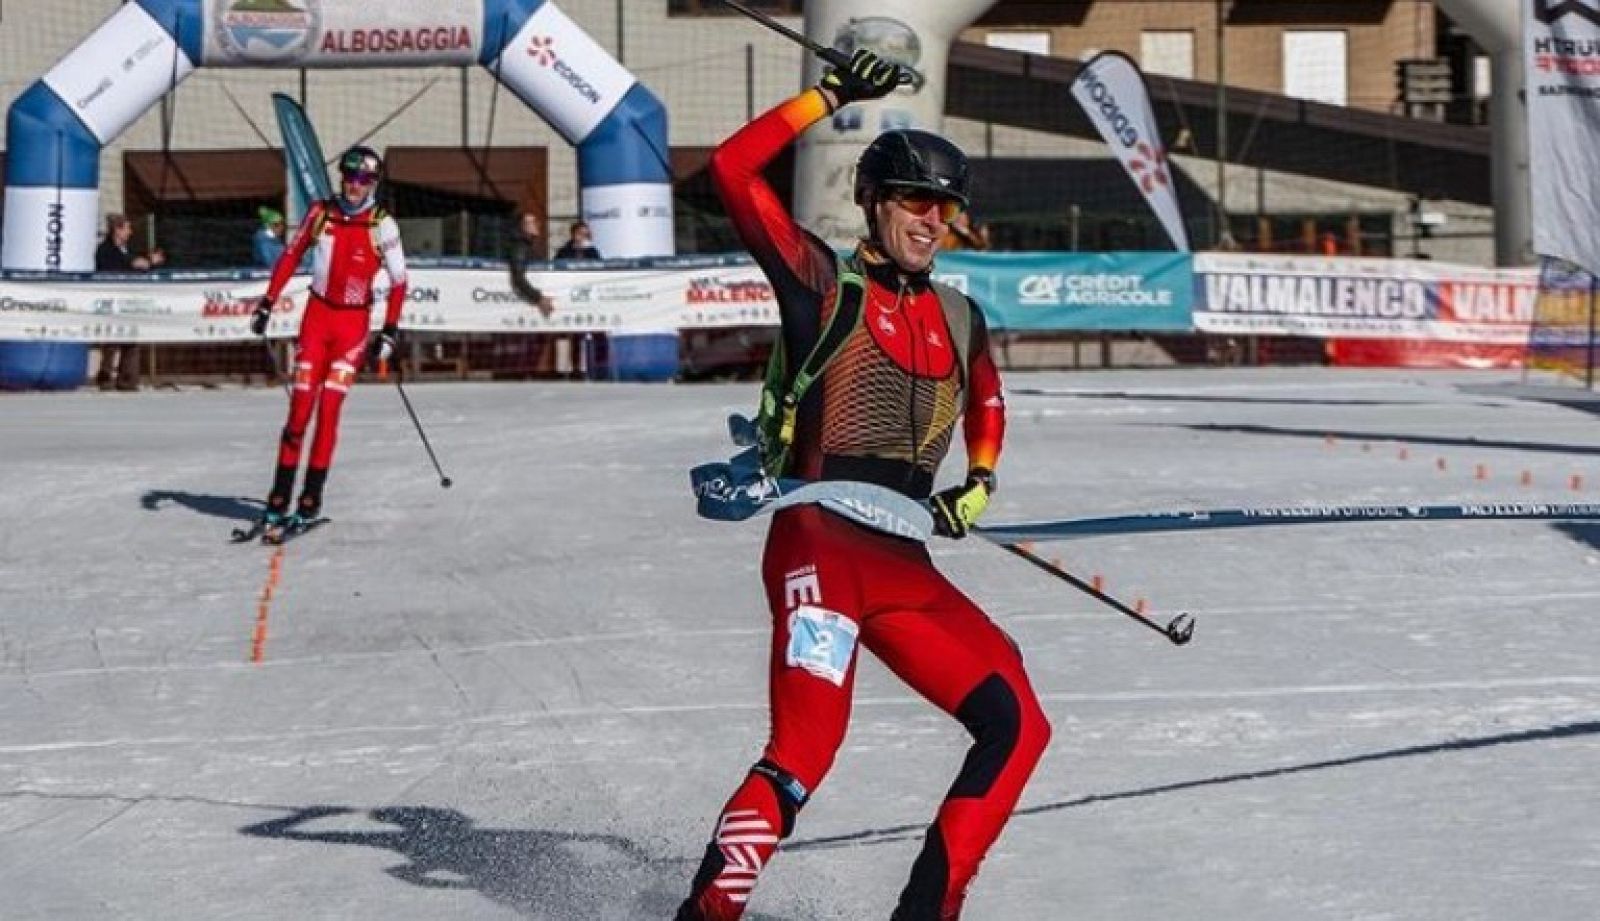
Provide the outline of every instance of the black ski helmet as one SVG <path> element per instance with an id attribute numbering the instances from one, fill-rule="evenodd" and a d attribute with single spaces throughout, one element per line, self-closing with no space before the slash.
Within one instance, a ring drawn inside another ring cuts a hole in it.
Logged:
<path id="1" fill-rule="evenodd" d="M 969 164 L 966 155 L 952 142 L 934 133 L 918 129 L 893 129 L 880 134 L 864 151 L 857 162 L 854 195 L 855 202 L 868 210 L 880 198 L 879 189 L 907 189 L 927 192 L 956 201 L 965 209 L 969 204 L 968 194 Z"/>
<path id="2" fill-rule="evenodd" d="M 339 170 L 341 177 L 347 177 L 353 174 L 366 173 L 381 177 L 384 163 L 378 153 L 369 147 L 358 145 L 348 149 L 339 157 Z"/>

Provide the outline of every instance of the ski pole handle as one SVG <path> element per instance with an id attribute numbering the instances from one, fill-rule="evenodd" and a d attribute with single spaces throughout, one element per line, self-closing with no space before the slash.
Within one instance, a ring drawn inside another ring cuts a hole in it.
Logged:
<path id="1" fill-rule="evenodd" d="M 720 0 L 723 4 L 812 52 L 826 63 L 839 70 L 849 70 L 851 57 L 839 49 L 825 46 L 779 23 L 770 16 L 734 0 Z M 915 82 L 916 77 L 909 67 L 897 65 L 896 85 L 907 85 Z"/>

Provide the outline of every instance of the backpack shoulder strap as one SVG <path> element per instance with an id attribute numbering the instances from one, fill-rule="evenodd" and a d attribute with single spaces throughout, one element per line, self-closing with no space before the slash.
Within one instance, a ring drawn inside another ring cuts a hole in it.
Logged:
<path id="1" fill-rule="evenodd" d="M 834 308 L 810 353 L 796 370 L 790 388 L 794 394 L 796 403 L 837 354 L 849 336 L 859 324 L 865 303 L 866 279 L 849 263 L 841 263 L 836 285 L 836 294 Z"/>
<path id="2" fill-rule="evenodd" d="M 781 331 L 770 358 L 763 386 L 758 425 L 765 437 L 762 455 L 769 473 L 780 475 L 786 471 L 800 404 L 804 396 L 860 324 L 866 297 L 866 281 L 853 260 L 839 262 L 833 309 L 817 340 L 803 361 L 794 369 L 789 368 Z"/>
<path id="3" fill-rule="evenodd" d="M 957 289 L 934 280 L 931 285 L 939 299 L 958 359 L 958 364 L 964 386 L 968 376 L 973 323 L 972 314 L 974 307 L 968 297 Z"/>
<path id="4" fill-rule="evenodd" d="M 334 210 L 337 206 L 334 199 L 329 198 L 319 201 L 320 206 L 317 210 L 311 229 L 311 235 L 312 241 L 320 238 L 328 223 Z"/>

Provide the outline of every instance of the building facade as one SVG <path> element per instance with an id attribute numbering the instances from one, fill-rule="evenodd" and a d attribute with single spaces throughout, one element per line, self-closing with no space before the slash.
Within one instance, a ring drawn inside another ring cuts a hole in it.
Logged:
<path id="1" fill-rule="evenodd" d="M 418 253 L 500 255 L 516 212 L 529 209 L 545 217 L 552 250 L 578 211 L 576 158 L 564 140 L 481 67 L 411 70 L 199 70 L 103 149 L 101 164 L 101 209 L 133 213 L 146 243 L 166 245 L 175 265 L 218 264 L 245 256 L 257 206 L 281 203 L 284 186 L 271 93 L 282 92 L 302 100 L 329 156 L 359 140 L 389 154 L 395 209 Z M 1213 79 L 1219 46 L 1227 84 L 1386 113 L 1395 101 L 1394 61 L 1434 53 L 1435 13 L 1428 0 L 1178 2 L 1001 2 L 964 39 L 1078 60 L 1099 50 L 1121 50 L 1143 63 L 1159 96 L 1163 77 Z M 702 170 L 709 150 L 750 117 L 801 88 L 801 49 L 709 0 L 560 0 L 560 7 L 661 99 L 669 113 L 680 251 L 718 251 L 735 246 Z M 1430 239 L 1407 239 L 1417 190 L 1335 181 L 1308 174 L 1217 163 L 1204 147 L 1185 146 L 1181 130 L 1168 140 L 1174 162 L 1200 196 L 1226 195 L 1231 218 L 1249 228 L 1283 215 L 1272 246 L 1302 244 L 1312 216 L 1346 242 L 1383 238 L 1371 251 L 1484 262 L 1489 252 L 1490 209 L 1450 200 L 1426 204 L 1449 222 Z M 1051 194 L 996 201 L 979 186 L 979 202 L 1018 245 L 1139 246 L 1141 233 L 1089 235 L 1085 206 L 1072 211 L 1108 154 L 1100 142 L 968 117 L 947 119 L 944 127 L 995 175 L 1022 175 L 1026 165 Z M 9 0 L 0 14 L 0 99 L 10 103 L 117 9 L 117 0 Z M 792 27 L 801 26 L 799 0 L 756 0 Z M 1251 144 L 1247 125 L 1228 145 L 1235 153 Z M 1055 160 L 1086 167 L 1078 172 L 1051 169 Z M 1047 223 L 1057 230 L 1032 237 L 1029 228 Z M 1217 8 L 1224 8 L 1221 46 L 1217 42 Z M 1028 208 L 1049 201 L 1049 213 Z M 242 0 L 207 0 L 222 7 Z"/>

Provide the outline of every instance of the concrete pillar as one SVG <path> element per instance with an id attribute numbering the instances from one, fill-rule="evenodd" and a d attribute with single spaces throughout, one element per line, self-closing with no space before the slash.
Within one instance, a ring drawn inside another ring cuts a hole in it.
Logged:
<path id="1" fill-rule="evenodd" d="M 1525 95 L 1525 77 L 1521 55 L 1522 10 L 1528 3 L 1509 0 L 1437 0 L 1439 7 L 1466 30 L 1491 56 L 1493 93 L 1490 102 L 1491 128 L 1493 139 L 1492 194 L 1495 212 L 1496 262 L 1502 266 L 1529 265 L 1535 260 L 1532 248 L 1532 222 L 1528 173 L 1529 148 Z"/>

